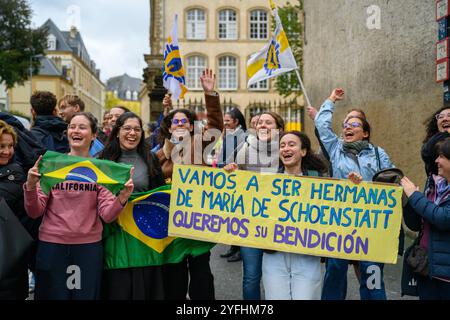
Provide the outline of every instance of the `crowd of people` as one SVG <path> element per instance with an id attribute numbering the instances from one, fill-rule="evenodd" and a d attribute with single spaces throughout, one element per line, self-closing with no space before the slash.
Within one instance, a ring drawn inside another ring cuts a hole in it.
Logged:
<path id="1" fill-rule="evenodd" d="M 163 102 L 164 109 L 157 123 L 146 128 L 141 118 L 123 106 L 116 106 L 104 114 L 101 125 L 91 113 L 85 111 L 85 103 L 77 95 L 66 95 L 58 100 L 51 92 L 37 91 L 30 98 L 33 125 L 30 132 L 11 115 L 5 112 L 0 113 L 0 195 L 35 241 L 25 257 L 15 262 L 15 267 L 0 279 L 0 299 L 26 299 L 29 294 L 29 269 L 35 278 L 35 300 L 151 300 L 156 299 L 179 300 L 215 300 L 214 276 L 210 266 L 210 252 L 196 256 L 188 255 L 179 263 L 104 270 L 104 247 L 111 241 L 120 241 L 123 247 L 127 247 L 127 237 L 120 237 L 121 230 L 115 221 L 132 193 L 149 191 L 166 184 L 172 177 L 174 164 L 192 164 L 221 168 L 229 173 L 239 170 L 300 176 L 347 178 L 353 183 L 372 181 L 379 171 L 395 168 L 388 155 L 382 148 L 371 143 L 371 126 L 363 110 L 350 110 L 342 123 L 342 132 L 336 133 L 332 129 L 334 106 L 346 96 L 340 87 L 332 91 L 319 110 L 309 106 L 307 111 L 315 126 L 315 133 L 321 148 L 317 153 L 311 147 L 311 138 L 299 131 L 285 131 L 284 119 L 273 111 L 264 111 L 247 120 L 237 108 L 222 113 L 219 96 L 215 89 L 215 75 L 208 69 L 202 73 L 200 80 L 205 96 L 206 113 L 200 116 L 188 109 L 173 109 L 170 95 L 166 95 Z M 348 266 L 353 264 L 360 286 L 361 300 L 383 300 L 387 299 L 383 275 L 384 264 L 367 261 L 352 261 L 239 246 L 233 246 L 221 256 L 231 262 L 243 260 L 242 290 L 244 300 L 342 300 L 346 299 Z M 400 182 L 408 199 L 404 212 L 405 226 L 419 234 L 417 244 L 426 249 L 428 256 L 427 273 L 417 274 L 419 299 L 450 299 L 450 109 L 443 107 L 429 119 L 422 153 L 427 179 L 425 193 L 420 192 L 414 183 L 404 176 Z M 53 187 L 47 195 L 41 190 L 39 164 L 46 150 L 87 158 L 92 157 L 131 165 L 130 179 L 117 195 L 102 187 L 71 190 Z M 83 270 L 81 288 L 68 288 L 67 283 L 67 267 L 75 264 Z M 378 270 L 380 277 L 379 285 L 369 287 L 368 280 L 374 270 Z M 213 148 L 207 149 L 211 139 L 204 139 L 205 134 L 213 136 Z M 325 276 L 321 271 L 321 262 L 325 262 Z M 209 157 L 204 156 L 204 150 L 212 150 Z M 145 129 L 150 129 L 151 135 L 145 138 Z M 261 281 L 264 288 L 264 297 L 261 292 Z"/>

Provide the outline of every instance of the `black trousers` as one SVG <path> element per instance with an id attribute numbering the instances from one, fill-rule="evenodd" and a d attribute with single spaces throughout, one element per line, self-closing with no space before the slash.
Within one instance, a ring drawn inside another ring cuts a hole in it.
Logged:
<path id="1" fill-rule="evenodd" d="M 102 285 L 103 291 L 103 299 L 110 300 L 164 300 L 163 282 L 162 267 L 158 266 L 147 266 L 149 267 L 129 268 L 124 269 L 104 270 L 103 275 Z"/>
<path id="2" fill-rule="evenodd" d="M 165 299 L 170 300 L 185 300 L 188 292 L 190 300 L 215 300 L 214 283 L 214 279 L 210 267 L 210 252 L 194 257 L 188 255 L 181 263 L 169 264 L 163 265 L 163 272 Z"/>
<path id="3" fill-rule="evenodd" d="M 100 289 L 103 264 L 103 249 L 101 241 L 96 243 L 71 245 L 51 243 L 39 241 L 36 259 L 36 277 L 35 300 L 95 300 L 100 298 Z"/>

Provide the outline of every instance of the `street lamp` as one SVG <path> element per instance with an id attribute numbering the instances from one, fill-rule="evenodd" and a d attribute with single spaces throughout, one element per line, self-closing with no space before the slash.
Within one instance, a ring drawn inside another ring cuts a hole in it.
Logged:
<path id="1" fill-rule="evenodd" d="M 38 54 L 36 55 L 31 55 L 30 58 L 29 75 L 30 73 L 30 97 L 31 97 L 33 93 L 32 92 L 32 84 L 33 68 L 33 64 L 32 66 L 33 59 L 38 58 L 44 57 L 43 56 L 42 54 Z"/>

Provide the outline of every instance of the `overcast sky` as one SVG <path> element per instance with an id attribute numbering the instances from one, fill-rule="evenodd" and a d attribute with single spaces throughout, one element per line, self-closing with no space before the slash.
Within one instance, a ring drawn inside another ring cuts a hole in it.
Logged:
<path id="1" fill-rule="evenodd" d="M 142 79 L 143 70 L 146 66 L 143 55 L 150 53 L 149 42 L 149 0 L 34 0 L 29 0 L 33 13 L 33 25 L 39 27 L 49 18 L 63 31 L 68 31 L 71 24 L 75 24 L 79 30 L 91 59 L 95 61 L 96 65 L 101 71 L 101 80 L 105 82 L 109 78 L 127 73 L 128 75 Z"/>

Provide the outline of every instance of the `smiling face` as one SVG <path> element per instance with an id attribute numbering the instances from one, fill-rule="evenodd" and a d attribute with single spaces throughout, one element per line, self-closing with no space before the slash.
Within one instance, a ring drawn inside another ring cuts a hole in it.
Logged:
<path id="1" fill-rule="evenodd" d="M 176 112 L 172 120 L 171 127 L 170 125 L 169 132 L 176 138 L 183 137 L 189 135 L 190 133 L 193 129 L 193 124 L 190 123 L 189 119 L 185 114 L 181 112 Z"/>
<path id="2" fill-rule="evenodd" d="M 0 166 L 3 166 L 8 164 L 12 158 L 14 154 L 14 140 L 11 134 L 5 133 L 0 136 Z"/>
<path id="3" fill-rule="evenodd" d="M 71 119 L 67 132 L 69 143 L 71 149 L 84 150 L 89 150 L 92 142 L 95 138 L 95 133 L 93 133 L 89 119 L 82 115 L 77 115 Z"/>
<path id="4" fill-rule="evenodd" d="M 119 130 L 119 142 L 121 149 L 130 151 L 136 149 L 142 137 L 142 130 L 140 122 L 137 118 L 128 118 L 124 123 Z"/>
<path id="5" fill-rule="evenodd" d="M 110 111 L 109 117 L 110 115 L 109 123 L 109 127 L 112 128 L 114 127 L 118 118 L 125 112 L 123 109 L 114 107 Z"/>
<path id="6" fill-rule="evenodd" d="M 343 128 L 343 137 L 345 142 L 347 143 L 359 141 L 364 140 L 364 139 L 368 138 L 369 134 L 363 130 L 363 123 L 360 119 L 356 118 L 350 118 L 344 123 Z"/>
<path id="7" fill-rule="evenodd" d="M 438 169 L 438 174 L 443 177 L 448 181 L 450 181 L 450 160 L 448 159 L 443 155 L 439 155 L 435 162 L 436 162 Z"/>
<path id="8" fill-rule="evenodd" d="M 450 130 L 450 109 L 446 109 L 442 111 L 436 116 L 437 120 L 437 124 L 439 132 L 443 132 L 448 131 Z"/>
<path id="9" fill-rule="evenodd" d="M 302 145 L 301 141 L 299 137 L 293 134 L 286 134 L 281 138 L 280 143 L 280 158 L 285 168 L 288 169 L 294 168 L 301 169 L 301 164 L 302 158 L 306 155 L 307 149 L 302 149 Z"/>
<path id="10" fill-rule="evenodd" d="M 275 134 L 275 129 L 277 129 L 277 126 L 276 121 L 271 115 L 267 114 L 263 114 L 259 117 L 258 122 L 256 128 L 259 140 L 264 141 L 270 141 Z"/>
<path id="11" fill-rule="evenodd" d="M 239 123 L 237 119 L 233 119 L 230 114 L 225 114 L 224 117 L 224 125 L 225 129 L 230 130 L 235 130 L 238 126 Z"/>
<path id="12" fill-rule="evenodd" d="M 62 100 L 59 106 L 59 114 L 62 119 L 66 122 L 68 123 L 71 118 L 73 115 L 74 114 L 81 111 L 79 106 L 77 105 L 74 106 Z"/>

